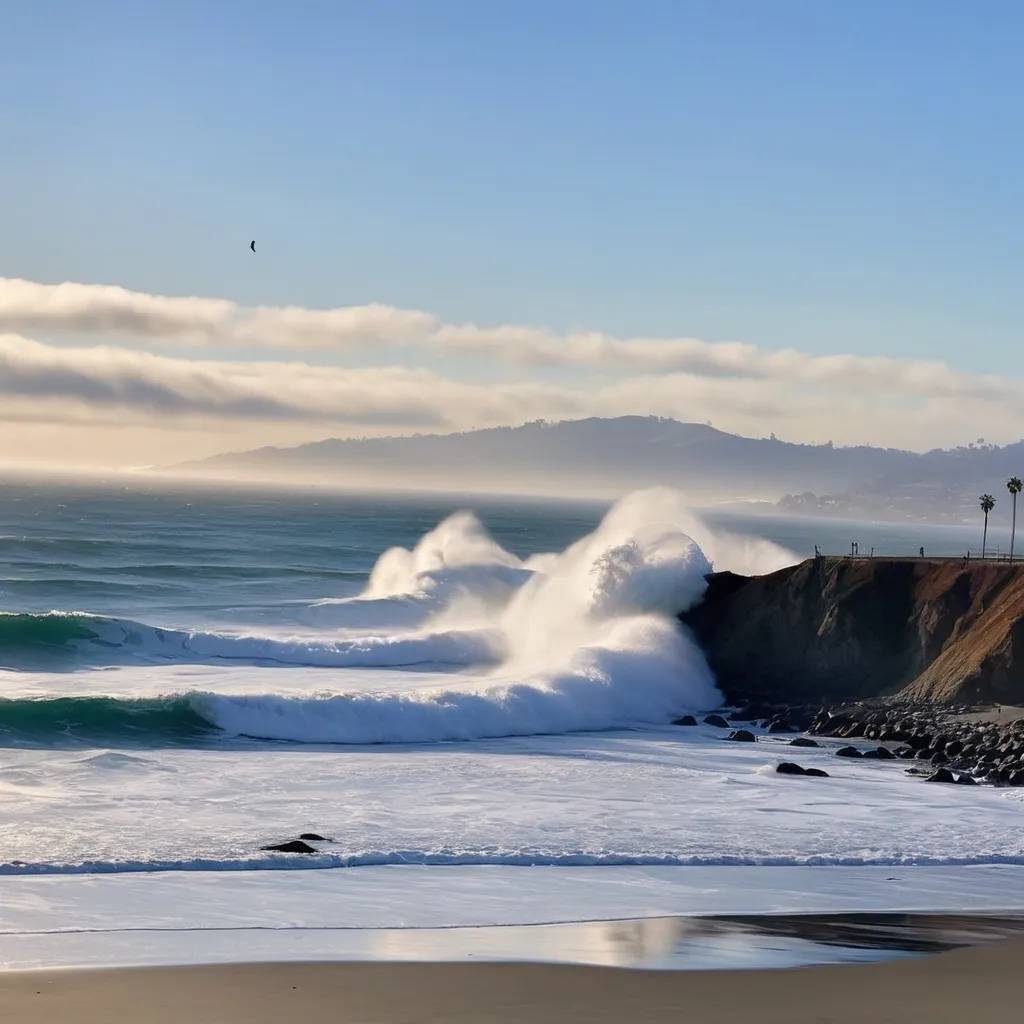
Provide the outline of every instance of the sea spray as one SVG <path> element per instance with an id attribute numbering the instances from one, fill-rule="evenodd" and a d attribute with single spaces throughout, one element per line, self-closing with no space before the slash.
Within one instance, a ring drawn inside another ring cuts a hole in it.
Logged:
<path id="1" fill-rule="evenodd" d="M 196 707 L 225 731 L 257 738 L 336 743 L 423 742 L 592 730 L 659 724 L 684 711 L 716 706 L 721 699 L 702 654 L 674 617 L 701 597 L 711 565 L 695 541 L 680 528 L 679 521 L 690 522 L 683 503 L 670 491 L 660 489 L 632 494 L 614 506 L 597 529 L 533 572 L 504 609 L 493 611 L 486 625 L 500 629 L 506 659 L 497 669 L 472 677 L 460 676 L 452 686 L 391 694 L 350 693 L 300 701 L 276 696 L 202 698 Z M 388 551 L 371 593 L 385 586 L 422 587 L 422 575 L 438 571 L 438 549 L 455 569 L 484 568 L 474 557 L 505 568 L 520 568 L 464 513 L 445 522 L 412 552 Z M 479 626 L 484 612 L 477 607 L 468 612 Z"/>
<path id="2" fill-rule="evenodd" d="M 663 724 L 680 713 L 716 706 L 721 698 L 704 658 L 675 616 L 701 598 L 712 567 L 763 572 L 795 561 L 795 557 L 770 543 L 716 533 L 690 512 L 682 495 L 666 487 L 632 493 L 612 507 L 596 530 L 559 553 L 541 553 L 522 560 L 500 547 L 471 512 L 456 512 L 426 534 L 411 550 L 392 548 L 380 555 L 362 596 L 335 601 L 331 609 L 342 625 L 331 632 L 291 638 L 161 629 L 137 622 L 86 615 L 11 616 L 2 630 L 9 653 L 65 651 L 88 664 L 174 660 L 337 668 L 449 667 L 449 682 L 390 691 L 331 692 L 329 682 L 317 695 L 178 693 L 198 719 L 228 734 L 264 740 L 342 744 L 430 742 Z M 117 703 L 82 706 L 67 732 L 119 730 L 138 725 L 140 707 L 123 708 Z M 158 705 L 142 731 L 156 743 L 163 723 L 177 736 L 181 723 Z M 49 714 L 39 706 L 32 710 L 34 729 L 67 720 L 68 704 Z M 8 706 L 14 732 L 27 725 L 23 710 Z M 378 627 L 366 633 L 364 608 Z"/>

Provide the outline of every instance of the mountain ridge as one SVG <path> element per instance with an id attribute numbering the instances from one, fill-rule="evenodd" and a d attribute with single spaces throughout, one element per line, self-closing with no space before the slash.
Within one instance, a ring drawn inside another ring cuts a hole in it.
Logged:
<path id="1" fill-rule="evenodd" d="M 898 517 L 916 518 L 927 503 L 947 515 L 970 514 L 979 487 L 996 493 L 1007 477 L 1024 471 L 1024 441 L 1001 447 L 981 443 L 923 452 L 894 448 L 801 444 L 770 437 L 754 438 L 728 433 L 708 425 L 658 417 L 629 416 L 552 422 L 540 420 L 514 427 L 495 427 L 449 434 L 421 434 L 349 439 L 333 438 L 292 447 L 269 446 L 163 467 L 163 471 L 232 478 L 293 479 L 350 485 L 402 486 L 414 489 L 518 491 L 612 496 L 627 489 L 657 485 L 675 486 L 703 501 L 758 500 L 776 503 L 785 511 L 843 512 L 887 509 Z"/>

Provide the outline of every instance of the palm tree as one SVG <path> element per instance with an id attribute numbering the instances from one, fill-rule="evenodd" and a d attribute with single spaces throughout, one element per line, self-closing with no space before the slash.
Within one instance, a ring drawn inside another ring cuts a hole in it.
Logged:
<path id="1" fill-rule="evenodd" d="M 1009 559 L 1012 563 L 1014 546 L 1016 504 L 1017 496 L 1024 487 L 1020 478 L 1016 477 L 1011 477 L 1007 482 L 1007 488 L 1012 497 L 1013 505 L 1010 550 Z"/>
<path id="2" fill-rule="evenodd" d="M 983 547 L 982 554 L 984 560 L 987 541 L 987 531 L 988 517 L 995 504 L 995 499 L 989 494 L 984 494 L 979 498 L 980 506 L 984 515 Z"/>

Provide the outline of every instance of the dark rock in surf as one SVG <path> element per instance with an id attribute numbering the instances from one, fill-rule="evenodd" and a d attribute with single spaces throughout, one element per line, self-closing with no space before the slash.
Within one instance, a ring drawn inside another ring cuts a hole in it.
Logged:
<path id="1" fill-rule="evenodd" d="M 968 774 L 959 774 L 956 779 L 956 783 L 960 785 L 968 785 L 973 786 L 977 785 L 976 780 Z"/>
<path id="2" fill-rule="evenodd" d="M 327 838 L 315 833 L 304 833 L 297 837 L 301 840 L 313 842 L 331 842 Z"/>
<path id="3" fill-rule="evenodd" d="M 945 768 L 940 768 L 935 772 L 927 777 L 926 781 L 940 783 L 955 783 L 956 780 L 952 772 Z"/>
<path id="4" fill-rule="evenodd" d="M 768 723 L 767 730 L 770 734 L 790 733 L 794 733 L 799 731 L 792 723 L 786 720 L 774 720 Z"/>
<path id="5" fill-rule="evenodd" d="M 811 777 L 817 777 L 828 778 L 831 776 L 826 771 L 816 768 L 808 768 L 804 770 L 804 775 Z"/>
<path id="6" fill-rule="evenodd" d="M 851 746 L 848 746 L 837 749 L 834 755 L 838 757 L 855 758 L 860 758 L 863 756 L 860 750 Z"/>
<path id="7" fill-rule="evenodd" d="M 294 840 L 279 844 L 274 844 L 261 847 L 261 850 L 275 852 L 310 854 L 318 852 L 304 841 Z"/>
<path id="8" fill-rule="evenodd" d="M 862 756 L 867 759 L 886 760 L 890 760 L 895 759 L 895 755 L 886 747 L 879 746 L 879 747 L 864 752 Z"/>
<path id="9" fill-rule="evenodd" d="M 790 762 L 782 762 L 777 765 L 776 772 L 780 774 L 793 775 L 799 775 L 801 776 L 806 774 L 806 770 L 797 764 Z"/>
<path id="10" fill-rule="evenodd" d="M 719 728 L 729 728 L 729 723 L 722 715 L 712 714 L 704 718 L 704 724 Z"/>
<path id="11" fill-rule="evenodd" d="M 673 721 L 672 725 L 679 726 L 697 726 L 698 724 L 697 719 L 691 715 L 686 715 Z"/>
<path id="12" fill-rule="evenodd" d="M 810 738 L 801 736 L 790 740 L 788 745 L 799 747 L 816 748 L 820 746 L 818 742 Z"/>
<path id="13" fill-rule="evenodd" d="M 740 742 L 756 742 L 756 738 L 754 734 L 749 731 L 744 729 L 732 731 L 727 739 L 731 741 Z"/>

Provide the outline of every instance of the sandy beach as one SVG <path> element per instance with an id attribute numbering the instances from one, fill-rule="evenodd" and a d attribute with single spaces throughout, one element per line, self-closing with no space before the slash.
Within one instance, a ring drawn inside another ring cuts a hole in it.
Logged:
<path id="1" fill-rule="evenodd" d="M 659 972 L 531 964 L 355 963 L 186 967 L 130 970 L 40 971 L 0 974 L 0 1021 L 34 1020 L 46 1024 L 178 1024 L 185 1020 L 201 1024 L 278 1024 L 283 1020 L 328 1020 L 346 1024 L 399 1024 L 442 1021 L 446 1024 L 547 1024 L 693 1021 L 715 1024 L 753 1019 L 766 1024 L 843 1024 L 863 1021 L 942 1024 L 986 1024 L 1016 1019 L 1024 989 L 1020 968 L 1024 954 L 1024 940 L 1014 940 L 911 960 L 769 971 Z"/>

